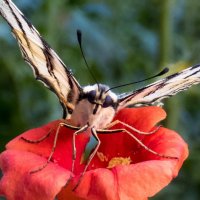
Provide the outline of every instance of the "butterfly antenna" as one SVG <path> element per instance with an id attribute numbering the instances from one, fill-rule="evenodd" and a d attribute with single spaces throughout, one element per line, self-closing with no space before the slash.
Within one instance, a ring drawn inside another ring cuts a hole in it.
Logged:
<path id="1" fill-rule="evenodd" d="M 81 52 L 82 55 L 87 68 L 92 77 L 98 86 L 99 89 L 99 84 L 97 80 L 92 72 L 92 71 L 89 66 L 85 57 L 85 55 L 83 51 L 82 44 L 82 32 L 79 30 L 77 30 L 77 38 Z"/>
<path id="2" fill-rule="evenodd" d="M 105 92 L 108 92 L 110 90 L 122 87 L 134 84 L 146 81 L 157 77 L 161 76 L 165 74 L 169 71 L 169 68 L 164 68 L 162 71 L 157 74 L 145 79 L 133 82 L 125 84 L 119 85 L 120 86 L 115 86 L 110 88 Z"/>

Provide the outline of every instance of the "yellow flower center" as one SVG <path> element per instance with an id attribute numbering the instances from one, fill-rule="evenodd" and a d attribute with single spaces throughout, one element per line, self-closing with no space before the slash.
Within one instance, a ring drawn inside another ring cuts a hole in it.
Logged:
<path id="1" fill-rule="evenodd" d="M 118 165 L 129 165 L 132 161 L 130 157 L 113 157 L 109 162 L 108 161 L 108 157 L 101 152 L 97 152 L 97 155 L 101 162 L 107 162 L 109 163 L 108 164 L 107 168 L 111 169 L 112 168 Z"/>

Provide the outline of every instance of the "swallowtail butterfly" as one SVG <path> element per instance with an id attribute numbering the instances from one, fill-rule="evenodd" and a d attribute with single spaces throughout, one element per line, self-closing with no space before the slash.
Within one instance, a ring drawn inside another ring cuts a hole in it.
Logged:
<path id="1" fill-rule="evenodd" d="M 21 50 L 23 56 L 25 60 L 32 68 L 36 79 L 42 82 L 56 94 L 63 108 L 65 119 L 71 119 L 75 123 L 75 127 L 64 123 L 59 126 L 66 126 L 77 129 L 76 134 L 88 129 L 98 142 L 98 144 L 93 153 L 90 155 L 89 160 L 91 160 L 97 151 L 100 143 L 97 133 L 108 131 L 106 128 L 112 126 L 111 122 L 116 113 L 121 109 L 132 106 L 151 105 L 159 102 L 165 98 L 172 96 L 181 91 L 185 90 L 193 85 L 200 83 L 200 65 L 193 66 L 182 71 L 174 74 L 137 90 L 128 93 L 117 95 L 111 91 L 107 85 L 98 84 L 81 87 L 80 85 L 70 71 L 54 51 L 40 35 L 38 31 L 34 27 L 24 16 L 11 0 L 0 0 L 0 13 L 10 26 L 13 34 L 17 41 Z M 159 154 L 147 148 L 142 142 L 138 141 L 143 147 L 155 154 Z M 142 132 L 124 124 L 124 126 L 132 129 L 142 134 Z M 74 164 L 75 158 L 73 158 L 73 166 Z M 90 165 L 88 161 L 87 166 Z M 85 169 L 86 172 L 87 167 Z"/>

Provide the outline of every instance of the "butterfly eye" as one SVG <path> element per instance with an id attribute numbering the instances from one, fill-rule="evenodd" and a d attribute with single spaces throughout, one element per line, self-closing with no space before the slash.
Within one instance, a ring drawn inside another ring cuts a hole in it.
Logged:
<path id="1" fill-rule="evenodd" d="M 109 95 L 107 96 L 106 97 L 102 106 L 105 108 L 106 107 L 113 105 L 113 100 Z"/>
<path id="2" fill-rule="evenodd" d="M 96 97 L 96 91 L 94 90 L 90 90 L 92 91 L 88 92 L 87 97 L 89 102 L 94 103 L 94 101 Z"/>

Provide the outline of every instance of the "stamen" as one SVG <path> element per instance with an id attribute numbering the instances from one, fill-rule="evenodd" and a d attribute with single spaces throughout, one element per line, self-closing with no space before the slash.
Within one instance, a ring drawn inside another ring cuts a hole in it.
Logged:
<path id="1" fill-rule="evenodd" d="M 108 160 L 107 156 L 106 156 L 101 152 L 97 152 L 97 155 L 101 162 L 108 162 Z"/>
<path id="2" fill-rule="evenodd" d="M 130 157 L 124 157 L 126 158 L 122 157 L 114 157 L 109 161 L 107 169 L 108 167 L 109 169 L 114 167 L 118 165 L 130 165 L 132 161 Z"/>

